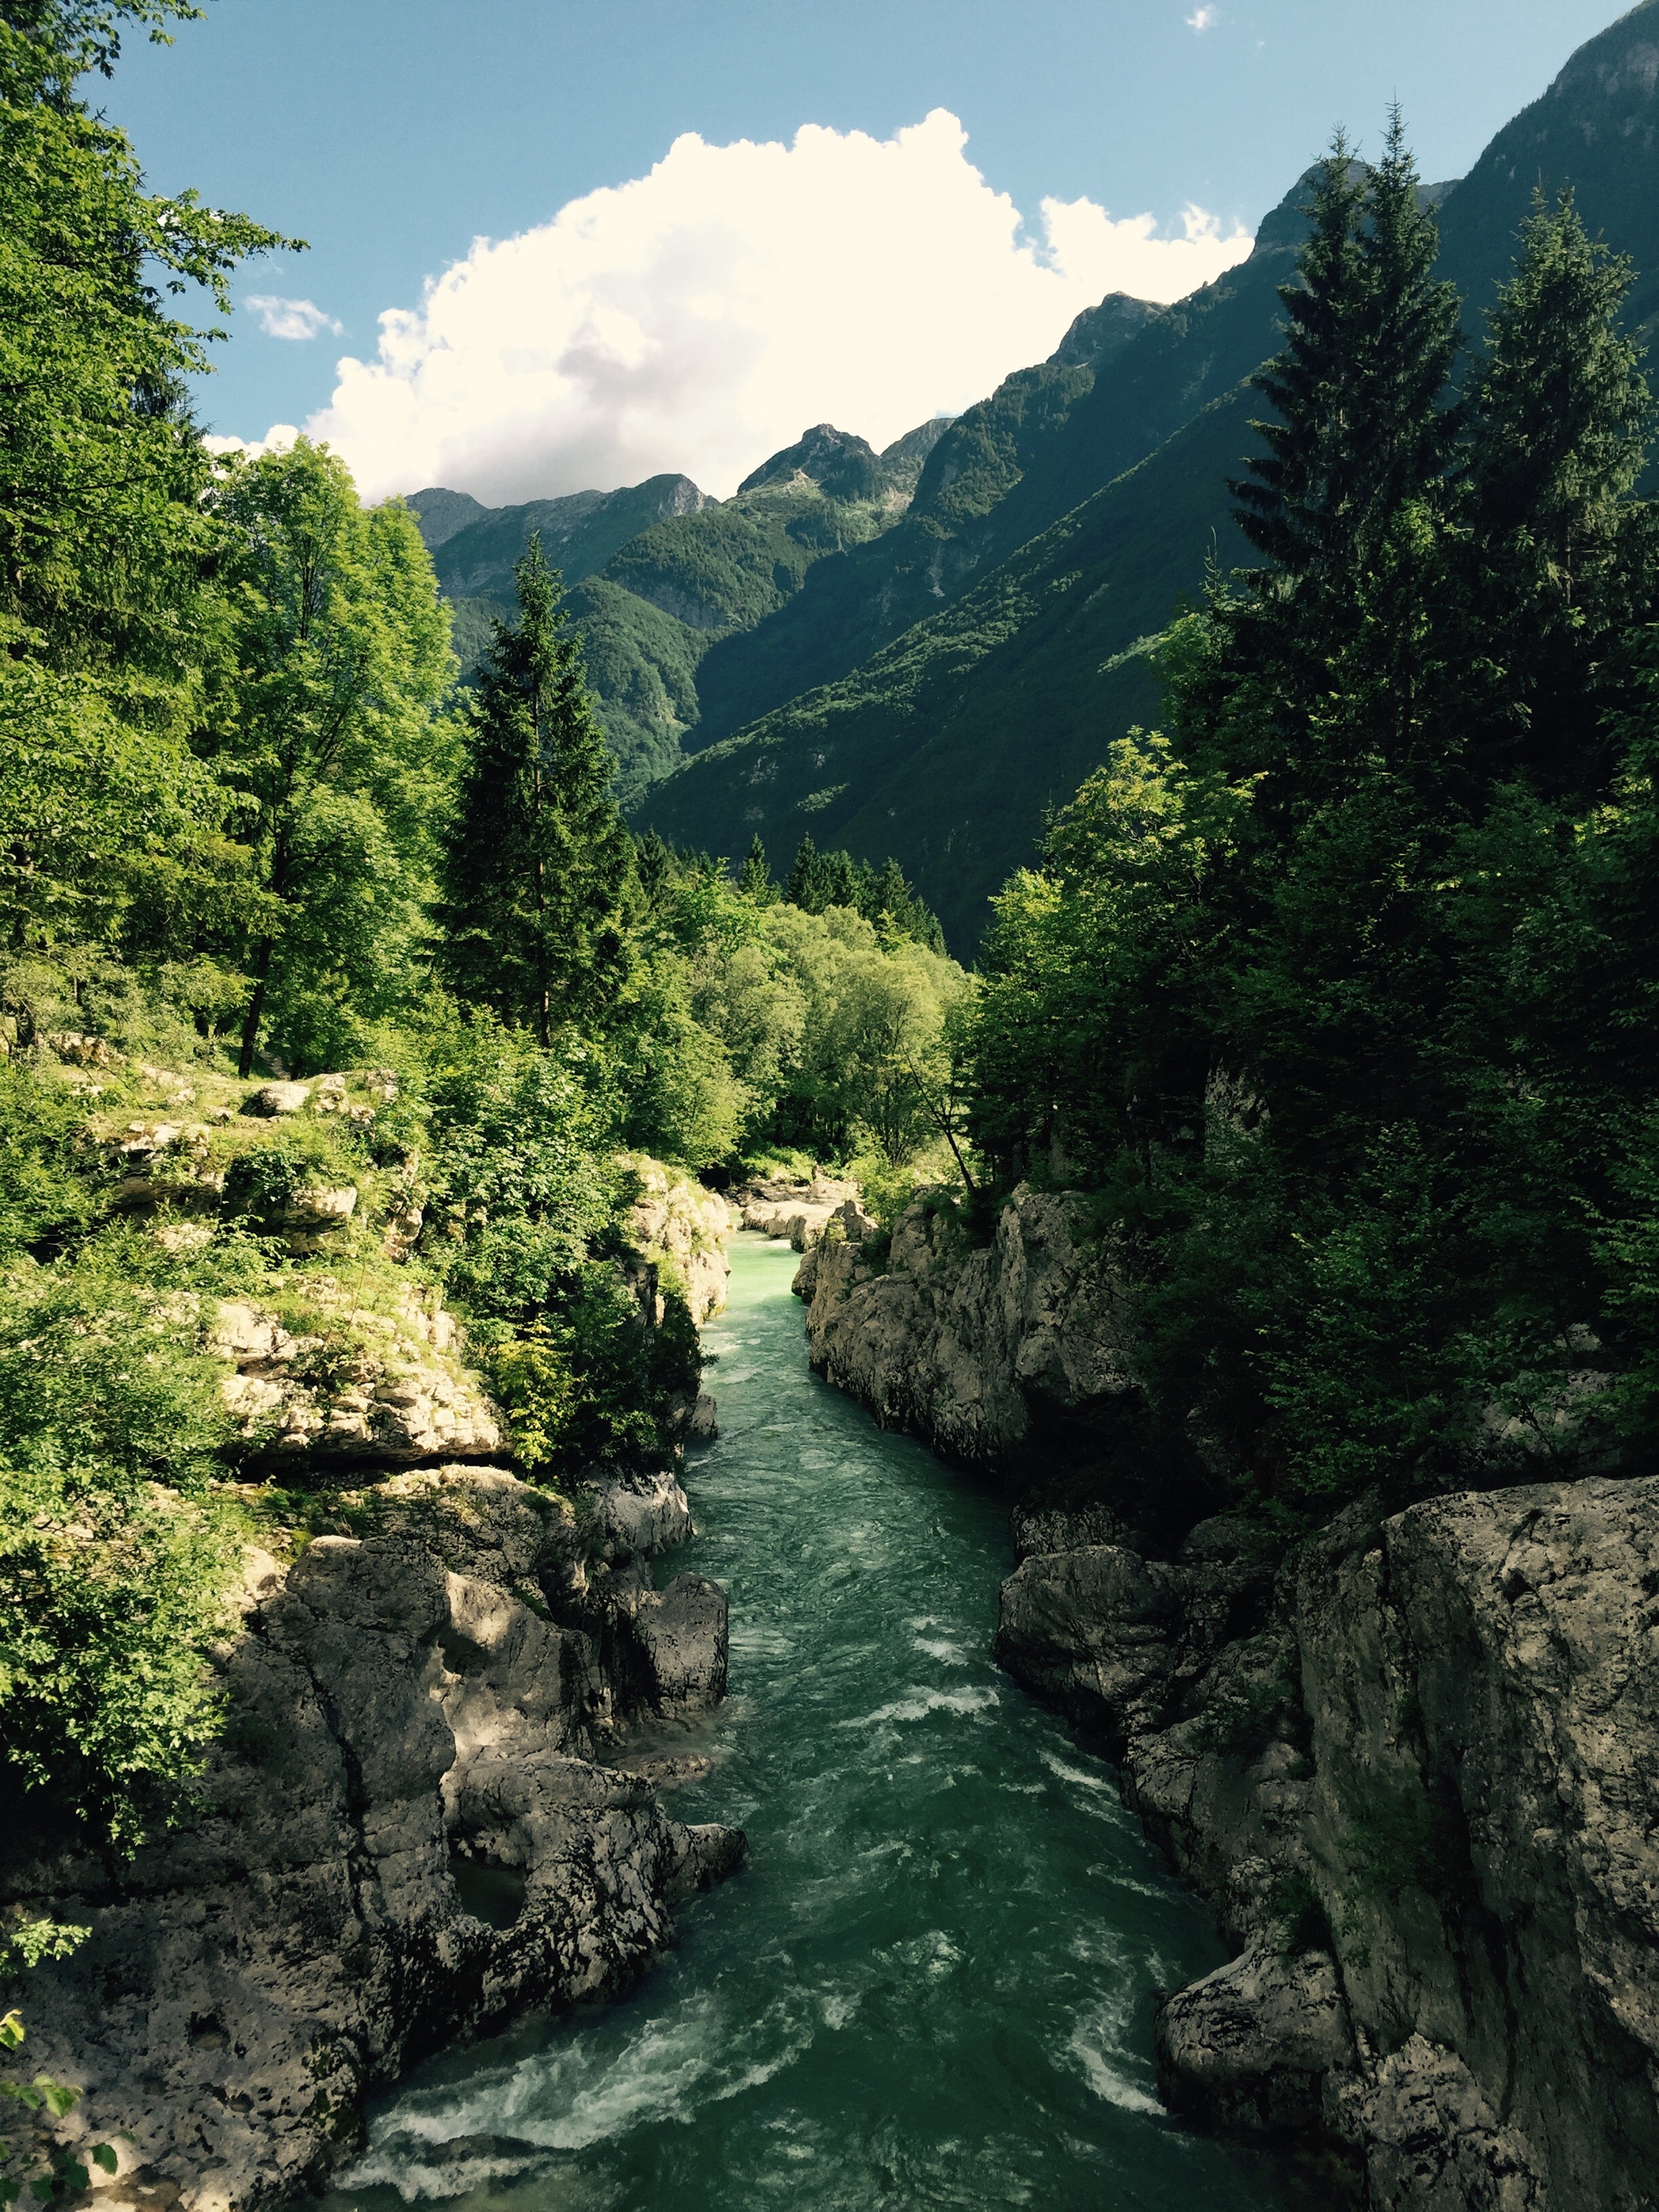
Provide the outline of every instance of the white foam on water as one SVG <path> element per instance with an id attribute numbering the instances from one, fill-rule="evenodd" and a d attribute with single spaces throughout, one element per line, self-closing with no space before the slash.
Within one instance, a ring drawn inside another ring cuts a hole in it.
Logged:
<path id="1" fill-rule="evenodd" d="M 399 2148 L 404 2137 L 392 2137 L 378 2152 L 370 2150 L 339 2179 L 339 2187 L 391 2187 L 407 2203 L 449 2200 L 469 2196 L 494 2184 L 520 2182 L 544 2163 L 544 2155 L 528 2146 L 517 2153 L 506 2147 L 474 2149 L 462 2143 L 447 2157 L 441 2145 L 432 2157 Z"/>
<path id="2" fill-rule="evenodd" d="M 942 1638 L 929 1638 L 919 1635 L 913 1638 L 914 1648 L 943 1664 L 963 1666 L 969 1663 L 973 1656 L 966 1651 L 958 1644 Z"/>
<path id="3" fill-rule="evenodd" d="M 1043 1764 L 1060 1778 L 1074 1783 L 1094 1791 L 1114 1791 L 1116 1787 L 1115 1780 L 1109 1775 L 1094 1773 L 1074 1767 L 1045 1750 L 1040 1754 Z"/>
<path id="4" fill-rule="evenodd" d="M 969 1686 L 956 1690 L 944 1691 L 916 1686 L 905 1696 L 866 1715 L 836 1723 L 842 1729 L 865 1729 L 897 1721 L 919 1721 L 937 1711 L 946 1711 L 966 1717 L 994 1707 L 1000 1702 L 996 1692 L 988 1687 Z"/>
<path id="5" fill-rule="evenodd" d="M 1151 2089 L 1151 2069 L 1146 2060 L 1130 2047 L 1126 2036 L 1134 2009 L 1133 1984 L 1122 1978 L 1075 2021 L 1066 2046 L 1066 2054 L 1096 2096 L 1123 2111 L 1164 2118 L 1165 2108 Z M 1121 1959 L 1109 1951 L 1105 1961 L 1121 1968 Z"/>
<path id="6" fill-rule="evenodd" d="M 781 2000 L 734 2041 L 707 1997 L 643 2024 L 619 2051 L 604 2050 L 600 2037 L 572 2038 L 506 2069 L 476 2076 L 461 2088 L 410 2092 L 374 2124 L 366 2151 L 339 2179 L 342 2188 L 392 2185 L 408 2201 L 455 2197 L 482 2183 L 523 2173 L 548 2152 L 574 2152 L 622 2137 L 641 2125 L 690 2121 L 698 2109 L 760 2086 L 800 2057 L 812 2039 L 802 2008 Z M 743 2045 L 766 2054 L 745 2060 Z M 443 2155 L 450 2143 L 458 2145 L 453 2160 Z"/>

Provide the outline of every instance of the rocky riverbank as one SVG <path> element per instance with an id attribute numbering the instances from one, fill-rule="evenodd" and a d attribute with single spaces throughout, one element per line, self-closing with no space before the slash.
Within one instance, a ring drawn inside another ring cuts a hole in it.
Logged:
<path id="1" fill-rule="evenodd" d="M 635 1720 L 696 1714 L 725 1694 L 726 1634 L 724 1593 L 690 1574 L 653 1589 L 647 1561 L 691 1527 L 684 1492 L 672 1476 L 611 1478 L 583 1491 L 576 1509 L 497 1468 L 455 1466 L 393 1476 L 341 1501 L 355 1534 L 315 1538 L 288 1565 L 251 1553 L 242 1629 L 222 1650 L 228 1724 L 211 1750 L 195 1818 L 124 1867 L 82 1856 L 67 1838 L 3 1865 L 3 1897 L 27 1918 L 46 1912 L 92 1929 L 73 1957 L 31 1973 L 25 1998 L 33 2063 L 85 2092 L 73 2123 L 92 2140 L 119 2128 L 122 2173 L 102 2201 L 142 2207 L 249 2208 L 314 2184 L 356 2140 L 360 2100 L 428 2051 L 500 2025 L 526 2007 L 561 2003 L 623 1986 L 669 1938 L 672 1904 L 738 1863 L 739 1832 L 673 1821 L 626 1763 L 626 1731 Z"/>
<path id="2" fill-rule="evenodd" d="M 1232 1516 L 1202 1515 L 1202 1470 L 1182 1464 L 1162 1492 L 1150 1477 L 1131 1307 L 1077 1197 L 1018 1192 L 988 1247 L 968 1249 L 946 1213 L 913 1207 L 884 1251 L 829 1242 L 809 1251 L 799 1275 L 814 1364 L 886 1422 L 915 1429 L 949 1456 L 1006 1469 L 1030 1488 L 1014 1527 L 1020 1563 L 1003 1589 L 997 1651 L 1009 1668 L 1097 1735 L 1121 1760 L 1124 1791 L 1185 1875 L 1212 1899 L 1237 1956 L 1164 2003 L 1158 2033 L 1165 2101 L 1194 2123 L 1298 2142 L 1368 2212 L 1632 2212 L 1659 2203 L 1659 1479 L 1558 1480 L 1435 1498 L 1389 1517 L 1359 1506 L 1294 1548 Z"/>
<path id="3" fill-rule="evenodd" d="M 389 1478 L 342 1500 L 354 1534 L 315 1537 L 289 1566 L 252 1552 L 242 1629 L 221 1652 L 228 1723 L 210 1754 L 197 1817 L 124 1868 L 79 1856 L 70 1839 L 3 1867 L 6 1905 L 92 1929 L 72 1958 L 34 1970 L 26 1988 L 29 2050 L 36 2065 L 85 2091 L 76 2121 L 89 2138 L 119 2127 L 123 2170 L 103 2203 L 249 2209 L 315 2183 L 355 2141 L 362 2097 L 434 2048 L 497 2027 L 522 2008 L 619 1990 L 669 1938 L 672 1904 L 737 1866 L 744 1845 L 738 1831 L 677 1824 L 625 1761 L 629 1724 L 702 1711 L 726 1693 L 726 1596 L 691 1574 L 653 1589 L 649 1556 L 691 1531 L 685 1495 L 672 1475 L 605 1480 L 569 1505 L 495 1468 L 447 1467 Z"/>
<path id="4" fill-rule="evenodd" d="M 684 1573 L 659 1588 L 653 1562 L 693 1533 L 675 1438 L 713 1433 L 714 1401 L 682 1391 L 664 1415 L 662 1466 L 594 1465 L 562 1496 L 511 1471 L 512 1436 L 436 1287 L 403 1277 L 389 1244 L 390 1273 L 317 1267 L 274 1286 L 289 1304 L 180 1293 L 169 1316 L 198 1334 L 245 1447 L 244 1481 L 222 1484 L 260 1527 L 213 1662 L 224 1717 L 185 1814 L 131 1860 L 94 1854 L 33 1797 L 0 1837 L 0 1911 L 9 1927 L 50 1919 L 90 1931 L 68 1958 L 39 1965 L 0 1996 L 25 2013 L 29 2065 L 82 2092 L 77 2109 L 51 2129 L 58 2143 L 113 2142 L 119 2171 L 94 2178 L 107 2211 L 248 2212 L 318 2184 L 357 2141 L 362 2100 L 430 2051 L 499 2027 L 516 2014 L 620 1989 L 670 1940 L 673 1905 L 740 1863 L 740 1832 L 672 1820 L 652 1790 L 687 1760 L 629 1760 L 635 1729 L 694 1719 L 726 1693 L 726 1598 L 715 1583 Z M 726 1206 L 687 1179 L 641 1159 L 619 1265 L 647 1333 L 662 1323 L 665 1290 L 682 1290 L 697 1322 L 725 1304 Z M 260 1113 L 300 1113 L 307 1087 L 275 1085 Z"/>

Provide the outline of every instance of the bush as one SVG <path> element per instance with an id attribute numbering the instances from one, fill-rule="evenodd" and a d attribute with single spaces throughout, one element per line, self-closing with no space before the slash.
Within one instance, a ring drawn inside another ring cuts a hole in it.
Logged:
<path id="1" fill-rule="evenodd" d="M 85 1171 L 91 1164 L 82 1144 L 86 1109 L 67 1085 L 23 1066 L 0 1063 L 0 1265 L 21 1253 L 57 1243 L 88 1225 L 99 1210 L 99 1192 Z"/>
<path id="2" fill-rule="evenodd" d="M 85 1464 L 66 1470 L 0 1465 L 0 1751 L 14 1789 L 45 1812 L 78 1818 L 118 1850 L 131 1850 L 163 1820 L 218 1721 L 222 1699 L 205 1663 L 208 1647 L 226 1623 L 222 1594 L 232 1569 L 238 1531 L 230 1512 L 211 1502 L 134 1492 L 119 1471 Z"/>

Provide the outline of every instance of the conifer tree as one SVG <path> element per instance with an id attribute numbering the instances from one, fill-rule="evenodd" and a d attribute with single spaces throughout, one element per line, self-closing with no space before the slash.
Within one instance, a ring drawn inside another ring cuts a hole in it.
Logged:
<path id="1" fill-rule="evenodd" d="M 899 864 L 890 854 L 875 876 L 871 891 L 872 921 L 888 918 L 890 928 L 897 934 L 907 934 L 912 904 L 910 890 Z"/>
<path id="2" fill-rule="evenodd" d="M 611 1008 L 629 972 L 630 919 L 639 895 L 632 843 L 610 793 L 611 764 L 583 686 L 579 645 L 568 632 L 559 578 L 546 561 L 538 533 L 514 568 L 517 622 L 496 623 L 471 712 L 470 752 L 447 855 L 446 912 L 450 970 L 461 994 L 491 1006 L 507 1020 L 529 1026 L 544 1044 L 560 1024 L 598 1021 Z"/>
<path id="3" fill-rule="evenodd" d="M 822 866 L 814 841 L 808 831 L 802 837 L 784 888 L 784 901 L 810 912 L 821 911 L 823 902 L 821 894 Z"/>
<path id="4" fill-rule="evenodd" d="M 1340 132 L 1322 167 L 1296 281 L 1279 289 L 1286 318 L 1285 347 L 1254 380 L 1273 404 L 1279 419 L 1253 424 L 1269 452 L 1248 462 L 1249 477 L 1231 485 L 1243 534 L 1286 575 L 1336 581 L 1371 556 L 1395 514 L 1444 475 L 1456 434 L 1456 416 L 1442 403 L 1459 343 L 1459 301 L 1454 287 L 1432 276 L 1439 239 L 1432 215 L 1419 206 L 1419 181 L 1397 108 L 1391 115 L 1382 161 L 1369 174 L 1360 170 Z"/>
<path id="5" fill-rule="evenodd" d="M 1269 450 L 1248 460 L 1249 477 L 1229 485 L 1239 505 L 1238 525 L 1249 541 L 1280 570 L 1295 576 L 1314 567 L 1333 547 L 1344 495 L 1339 479 L 1346 416 L 1343 398 L 1361 296 L 1360 244 L 1365 182 L 1340 131 L 1319 170 L 1319 181 L 1309 211 L 1312 222 L 1292 280 L 1279 289 L 1285 315 L 1285 343 L 1279 355 L 1252 380 L 1273 406 L 1275 418 L 1254 422 L 1251 427 Z"/>
<path id="6" fill-rule="evenodd" d="M 773 904 L 778 898 L 778 889 L 771 875 L 763 843 L 757 831 L 752 839 L 750 848 L 742 865 L 738 879 L 738 889 L 742 894 L 761 905 Z"/>
<path id="7" fill-rule="evenodd" d="M 819 865 L 819 907 L 836 906 L 857 910 L 860 907 L 860 885 L 858 866 L 845 850 L 836 850 L 822 856 Z"/>
<path id="8" fill-rule="evenodd" d="M 1633 277 L 1630 264 L 1589 238 L 1569 193 L 1551 210 L 1539 195 L 1522 231 L 1516 269 L 1488 315 L 1488 346 L 1470 379 L 1471 439 L 1465 479 L 1474 616 L 1495 693 L 1480 763 L 1489 777 L 1523 770 L 1549 791 L 1581 796 L 1607 773 L 1605 731 L 1618 662 L 1611 641 L 1651 603 L 1656 561 L 1648 511 L 1629 497 L 1642 470 L 1653 410 L 1637 346 L 1620 327 L 1620 312 Z"/>

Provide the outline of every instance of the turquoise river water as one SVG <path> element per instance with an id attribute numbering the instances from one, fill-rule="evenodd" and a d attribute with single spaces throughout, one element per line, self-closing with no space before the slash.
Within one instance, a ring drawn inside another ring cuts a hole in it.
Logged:
<path id="1" fill-rule="evenodd" d="M 1048 2212 L 1286 2212 L 1301 2193 L 1267 2162 L 1175 2127 L 1158 2106 L 1152 2055 L 1152 2000 L 1221 1959 L 1205 1913 L 1172 1882 L 1120 1802 L 1112 1770 L 991 1663 L 999 1580 L 1011 1570 L 1006 1498 L 889 1432 L 809 1373 L 788 1249 L 744 1236 L 734 1253 L 730 1308 L 706 1335 L 721 1436 L 693 1462 L 688 1481 L 702 1534 L 665 1568 L 696 1567 L 731 1594 L 731 1696 L 702 1740 L 713 1768 L 670 1801 L 678 1817 L 739 1822 L 750 1840 L 747 1871 L 679 1911 L 680 1942 L 621 2002 L 529 2023 L 422 2068 L 370 2113 L 367 2150 L 338 2182 L 325 2212 L 398 2212 L 404 2203 L 464 2203 L 466 2212 L 920 2212 L 921 2208 L 1032 2207 Z"/>

